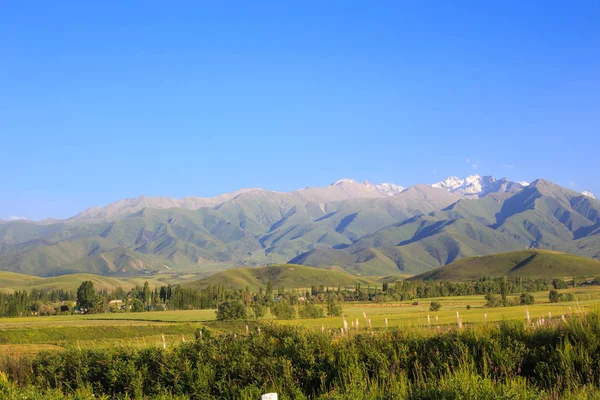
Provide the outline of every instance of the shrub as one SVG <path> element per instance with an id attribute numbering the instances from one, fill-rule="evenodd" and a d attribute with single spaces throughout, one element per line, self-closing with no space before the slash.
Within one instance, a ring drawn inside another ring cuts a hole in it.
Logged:
<path id="1" fill-rule="evenodd" d="M 568 285 L 564 280 L 556 278 L 552 280 L 552 285 L 554 289 L 567 289 Z"/>
<path id="2" fill-rule="evenodd" d="M 290 304 L 287 299 L 281 299 L 276 302 L 271 308 L 271 313 L 279 319 L 285 320 L 294 319 L 296 316 L 296 308 Z"/>
<path id="3" fill-rule="evenodd" d="M 572 301 L 576 301 L 577 299 L 574 293 L 564 293 L 560 295 L 560 301 L 565 301 L 563 302 Z"/>
<path id="4" fill-rule="evenodd" d="M 471 308 L 470 304 L 469 306 L 468 304 L 466 307 L 467 310 L 470 310 Z"/>
<path id="5" fill-rule="evenodd" d="M 503 302 L 501 296 L 489 293 L 485 295 L 485 299 L 487 302 L 485 306 L 488 307 L 499 307 L 503 305 Z"/>
<path id="6" fill-rule="evenodd" d="M 319 318 L 323 318 L 324 316 L 324 312 L 323 308 L 316 305 L 312 303 L 308 303 L 304 306 L 300 308 L 299 313 L 300 318 L 309 319 Z"/>
<path id="7" fill-rule="evenodd" d="M 561 301 L 561 296 L 559 292 L 557 290 L 553 289 L 549 291 L 549 301 L 552 303 L 556 303 Z"/>
<path id="8" fill-rule="evenodd" d="M 330 295 L 327 299 L 326 305 L 327 307 L 327 315 L 330 316 L 341 316 L 343 311 L 343 308 L 341 304 L 338 300 L 336 296 L 332 295 Z"/>
<path id="9" fill-rule="evenodd" d="M 256 319 L 262 318 L 264 316 L 265 312 L 265 306 L 260 303 L 256 302 L 252 307 L 252 310 Z"/>
<path id="10" fill-rule="evenodd" d="M 220 321 L 231 320 L 238 320 L 247 318 L 247 312 L 245 307 L 241 301 L 229 301 L 221 303 L 218 307 L 216 314 L 216 319 Z"/>
<path id="11" fill-rule="evenodd" d="M 535 299 L 533 295 L 529 293 L 522 293 L 520 297 L 520 304 L 523 305 L 531 305 L 535 303 Z"/>
<path id="12" fill-rule="evenodd" d="M 437 311 L 441 309 L 441 303 L 438 301 L 432 301 L 430 304 L 429 310 L 432 311 Z"/>
<path id="13" fill-rule="evenodd" d="M 137 299 L 133 299 L 131 303 L 131 311 L 134 312 L 141 312 L 145 310 L 145 306 L 143 302 L 141 300 Z"/>

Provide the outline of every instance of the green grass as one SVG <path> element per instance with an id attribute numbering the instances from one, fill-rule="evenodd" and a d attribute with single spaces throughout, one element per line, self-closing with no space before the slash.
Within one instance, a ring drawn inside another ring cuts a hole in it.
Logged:
<path id="1" fill-rule="evenodd" d="M 344 287 L 352 287 L 359 283 L 365 286 L 377 284 L 375 278 L 354 276 L 340 270 L 328 270 L 292 264 L 277 264 L 264 267 L 246 268 L 240 268 L 224 271 L 200 280 L 185 285 L 192 287 L 203 287 L 221 284 L 227 288 L 242 289 L 248 286 L 251 289 L 265 288 L 270 279 L 275 289 L 282 286 L 286 289 L 299 288 L 309 288 L 313 286 L 337 287 L 338 284 Z"/>
<path id="2" fill-rule="evenodd" d="M 551 251 L 543 250 L 524 250 L 514 252 L 502 253 L 486 256 L 465 258 L 432 271 L 412 277 L 411 280 L 440 280 L 461 281 L 474 280 L 484 276 L 518 276 L 548 279 L 559 277 L 594 277 L 600 274 L 600 262 L 589 258 Z"/>
<path id="3" fill-rule="evenodd" d="M 0 354 L 31 354 L 48 349 L 130 346 L 161 346 L 163 333 L 168 344 L 182 342 L 182 335 L 190 341 L 196 329 L 203 326 L 221 332 L 244 332 L 246 323 L 255 329 L 253 321 L 225 322 L 215 322 L 215 310 L 183 310 L 179 311 L 157 311 L 137 313 L 128 313 L 8 318 L 0 318 Z M 547 291 L 535 293 L 536 305 L 486 308 L 483 296 L 457 296 L 415 300 L 420 304 L 413 307 L 413 301 L 386 303 L 344 303 L 344 317 L 352 330 L 352 323 L 358 319 L 361 332 L 367 328 L 367 321 L 362 314 L 365 313 L 374 329 L 385 329 L 387 319 L 389 328 L 414 329 L 432 332 L 439 330 L 444 331 L 456 327 L 456 311 L 466 326 L 497 323 L 506 320 L 516 320 L 525 321 L 527 309 L 532 319 L 547 318 L 549 311 L 555 320 L 563 316 L 587 313 L 600 307 L 600 287 L 585 287 L 561 291 L 574 293 L 580 300 L 568 303 L 549 303 Z M 297 319 L 286 321 L 275 319 L 268 313 L 260 322 L 268 324 L 299 326 L 315 330 L 323 329 L 338 331 L 343 325 L 343 317 L 332 317 L 317 319 Z M 442 306 L 438 312 L 429 312 L 429 303 L 435 300 L 441 302 Z M 467 305 L 471 306 L 470 310 L 465 309 Z"/>

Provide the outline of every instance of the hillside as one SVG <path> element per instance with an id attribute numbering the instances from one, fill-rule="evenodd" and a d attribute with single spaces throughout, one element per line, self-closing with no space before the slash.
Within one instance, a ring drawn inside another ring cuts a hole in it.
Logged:
<path id="1" fill-rule="evenodd" d="M 523 189 L 513 193 L 492 193 L 480 199 L 473 200 L 463 199 L 437 211 L 413 217 L 361 237 L 350 245 L 327 249 L 316 249 L 293 258 L 290 262 L 316 266 L 335 265 L 350 271 L 370 270 L 374 264 L 387 272 L 394 264 L 400 272 L 413 274 L 449 264 L 462 258 L 494 254 L 518 250 L 532 246 L 543 249 L 567 252 L 592 258 L 600 259 L 600 202 L 582 194 L 566 189 L 547 181 L 539 179 Z"/>
<path id="2" fill-rule="evenodd" d="M 541 179 L 526 186 L 488 177 L 464 180 L 449 180 L 440 188 L 417 184 L 407 189 L 391 185 L 380 186 L 344 179 L 324 188 L 308 188 L 286 193 L 258 189 L 244 190 L 214 198 L 209 203 L 187 199 L 172 201 L 161 198 L 141 198 L 123 201 L 66 221 L 51 220 L 40 223 L 20 220 L 0 223 L 0 270 L 43 276 L 79 273 L 92 273 L 110 276 L 135 276 L 149 271 L 207 273 L 209 269 L 286 263 L 329 268 L 335 265 L 353 274 L 381 276 L 422 273 L 464 258 L 519 250 L 530 247 L 569 253 L 600 259 L 600 201 Z"/>
<path id="3" fill-rule="evenodd" d="M 469 257 L 425 273 L 409 278 L 409 280 L 439 280 L 462 281 L 475 280 L 484 276 L 518 276 L 540 278 L 585 277 L 594 277 L 600 275 L 600 261 L 573 255 L 551 251 L 539 250 L 525 250 L 513 252 L 503 253 L 479 257 Z"/>
<path id="4" fill-rule="evenodd" d="M 195 279 L 197 279 L 198 275 L 180 275 L 164 274 L 153 276 L 122 277 L 120 278 L 110 277 L 93 274 L 69 274 L 60 276 L 44 278 L 30 275 L 10 272 L 0 272 L 0 292 L 12 292 L 15 290 L 25 290 L 30 291 L 34 289 L 41 290 L 49 290 L 62 289 L 75 291 L 83 281 L 92 281 L 97 290 L 106 290 L 111 291 L 119 287 L 128 290 L 136 286 L 142 286 L 147 281 L 152 288 L 170 284 L 178 284 Z"/>
<path id="5" fill-rule="evenodd" d="M 265 288 L 270 279 L 274 288 L 285 287 L 286 289 L 297 288 L 307 288 L 313 286 L 337 287 L 339 284 L 343 287 L 351 287 L 358 283 L 365 285 L 376 285 L 375 280 L 368 278 L 357 277 L 342 271 L 328 270 L 298 265 L 288 264 L 279 264 L 262 267 L 246 268 L 236 268 L 221 272 L 203 279 L 188 283 L 184 286 L 195 287 L 205 287 L 209 285 L 214 285 L 223 284 L 226 288 L 243 289 L 247 286 L 252 289 Z"/>
<path id="6" fill-rule="evenodd" d="M 316 248 L 329 248 L 350 244 L 361 237 L 386 226 L 451 204 L 459 198 L 440 189 L 415 187 L 392 196 L 368 189 L 368 194 L 362 184 L 340 182 L 326 191 L 307 190 L 288 193 L 254 190 L 240 193 L 215 207 L 205 207 L 195 210 L 180 208 L 159 209 L 143 208 L 129 215 L 112 220 L 97 219 L 73 220 L 47 224 L 18 221 L 0 224 L 0 270 L 43 276 L 51 276 L 68 273 L 89 272 L 107 275 L 130 275 L 145 271 L 189 270 L 198 272 L 208 264 L 220 263 L 232 266 L 285 262 L 298 255 Z M 377 192 L 377 197 L 366 197 L 338 200 L 344 196 L 367 196 Z M 336 199 L 326 203 L 320 203 L 325 197 Z"/>

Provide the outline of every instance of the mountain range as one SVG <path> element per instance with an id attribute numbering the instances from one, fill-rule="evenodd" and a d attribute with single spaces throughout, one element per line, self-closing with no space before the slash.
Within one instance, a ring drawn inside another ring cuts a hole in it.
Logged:
<path id="1" fill-rule="evenodd" d="M 527 247 L 557 250 L 600 259 L 600 202 L 589 193 L 581 194 L 539 178 L 530 184 L 476 175 L 462 179 L 452 177 L 433 185 L 416 185 L 406 188 L 389 183 L 379 184 L 343 179 L 323 188 L 309 187 L 291 192 L 278 192 L 259 189 L 246 189 L 210 198 L 141 197 L 117 201 L 104 207 L 93 207 L 63 221 L 53 220 L 34 222 L 21 220 L 0 222 L 0 270 L 45 276 L 84 272 L 106 275 L 125 275 L 148 271 L 200 271 L 214 265 L 228 267 L 286 262 L 329 268 L 336 265 L 356 275 L 385 275 L 421 273 L 462 258 L 523 249 Z"/>

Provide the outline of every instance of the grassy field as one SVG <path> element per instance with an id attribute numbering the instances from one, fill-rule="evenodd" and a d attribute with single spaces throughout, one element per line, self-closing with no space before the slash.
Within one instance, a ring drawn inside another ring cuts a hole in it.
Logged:
<path id="1" fill-rule="evenodd" d="M 193 338 L 195 330 L 204 326 L 215 330 L 244 332 L 246 323 L 216 323 L 214 310 L 177 311 L 155 311 L 151 312 L 11 318 L 0 319 L 0 355 L 13 354 L 31 354 L 41 351 L 78 347 L 147 346 L 162 346 L 162 335 L 169 345 Z M 360 329 L 366 329 L 369 320 L 374 329 L 386 328 L 386 318 L 389 327 L 398 327 L 445 330 L 457 326 L 456 313 L 458 312 L 463 324 L 468 325 L 490 323 L 505 320 L 525 320 L 527 310 L 532 320 L 543 317 L 561 318 L 561 315 L 579 314 L 598 309 L 600 302 L 600 286 L 562 290 L 575 293 L 579 300 L 574 302 L 549 303 L 548 292 L 535 292 L 536 304 L 528 306 L 486 308 L 483 296 L 456 296 L 417 300 L 420 305 L 413 305 L 413 301 L 389 303 L 345 303 L 344 316 L 351 330 L 357 319 Z M 343 317 L 315 319 L 276 320 L 268 313 L 262 322 L 305 327 L 318 330 L 324 328 L 338 330 L 343 326 Z M 441 301 L 442 307 L 438 312 L 429 312 L 430 301 Z M 250 323 L 250 329 L 255 329 L 254 323 Z"/>

